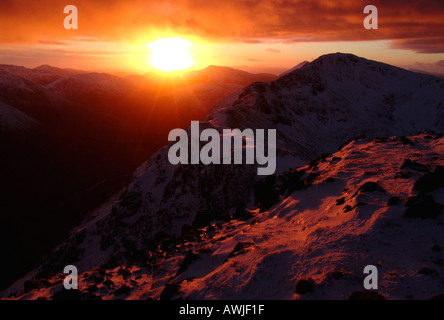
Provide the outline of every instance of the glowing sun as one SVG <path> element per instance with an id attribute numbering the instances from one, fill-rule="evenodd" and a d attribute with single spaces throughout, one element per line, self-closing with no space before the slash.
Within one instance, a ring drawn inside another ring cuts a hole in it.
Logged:
<path id="1" fill-rule="evenodd" d="M 193 44 L 185 39 L 179 38 L 161 38 L 147 45 L 151 49 L 150 60 L 150 65 L 163 71 L 176 71 L 188 68 L 194 65 L 193 57 L 189 49 Z"/>

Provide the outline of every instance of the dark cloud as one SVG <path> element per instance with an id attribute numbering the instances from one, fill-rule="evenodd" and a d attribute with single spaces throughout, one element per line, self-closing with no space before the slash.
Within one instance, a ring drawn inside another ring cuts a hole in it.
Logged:
<path id="1" fill-rule="evenodd" d="M 419 53 L 444 53 L 444 38 L 424 38 L 422 39 L 414 39 L 396 40 L 392 42 L 391 47 L 395 49 L 406 49 L 413 50 Z"/>
<path id="2" fill-rule="evenodd" d="M 56 39 L 63 40 L 76 37 L 87 37 L 107 41 L 130 41 L 158 32 L 170 32 L 176 34 L 200 36 L 213 41 L 236 41 L 254 43 L 279 40 L 284 42 L 321 41 L 395 40 L 393 47 L 430 53 L 435 52 L 444 52 L 443 45 L 439 43 L 444 37 L 444 1 L 440 0 L 365 0 L 361 1 L 349 0 L 339 1 L 331 0 L 319 1 L 297 0 L 237 0 L 215 1 L 193 0 L 150 0 L 110 0 L 106 1 L 78 0 L 73 2 L 79 9 L 79 30 L 64 30 L 63 25 L 65 3 L 55 0 L 30 1 L 26 0 L 0 0 L 0 29 L 9 31 L 0 33 L 0 43 L 36 43 L 41 39 Z M 365 30 L 363 26 L 364 8 L 367 4 L 377 5 L 379 15 L 379 30 Z"/>

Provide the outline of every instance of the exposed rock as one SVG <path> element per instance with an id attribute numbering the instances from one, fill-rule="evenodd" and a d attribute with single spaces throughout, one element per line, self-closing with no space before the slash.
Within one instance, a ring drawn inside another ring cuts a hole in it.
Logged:
<path id="1" fill-rule="evenodd" d="M 314 291 L 314 288 L 311 280 L 302 279 L 298 281 L 295 288 L 295 293 L 303 295 L 301 294 L 304 294 L 309 293 Z"/>
<path id="2" fill-rule="evenodd" d="M 127 269 L 124 267 L 122 266 L 118 269 L 117 274 L 123 277 L 124 278 L 126 278 L 131 275 L 131 272 Z"/>
<path id="3" fill-rule="evenodd" d="M 400 204 L 401 200 L 401 198 L 397 196 L 393 196 L 391 197 L 390 197 L 388 201 L 387 206 L 392 206 Z"/>
<path id="4" fill-rule="evenodd" d="M 166 284 L 160 296 L 160 300 L 171 300 L 174 296 L 178 294 L 180 286 L 179 284 L 169 283 L 167 284 Z"/>
<path id="5" fill-rule="evenodd" d="M 357 193 L 366 193 L 379 191 L 380 192 L 385 192 L 385 190 L 376 182 L 375 182 L 370 181 L 365 183 L 358 188 Z"/>
<path id="6" fill-rule="evenodd" d="M 414 185 L 413 189 L 416 190 L 423 192 L 430 192 L 439 188 L 444 187 L 444 166 L 436 166 L 436 167 L 433 173 L 430 173 L 426 174 L 417 180 Z"/>
<path id="7" fill-rule="evenodd" d="M 417 171 L 424 171 L 429 172 L 428 168 L 424 165 L 416 161 L 413 161 L 409 159 L 406 159 L 401 166 L 401 170 L 408 168 Z"/>
<path id="8" fill-rule="evenodd" d="M 339 280 L 344 278 L 344 273 L 341 271 L 336 271 L 332 273 L 331 276 L 334 280 Z"/>
<path id="9" fill-rule="evenodd" d="M 438 274 L 436 270 L 426 267 L 421 268 L 418 272 L 418 274 L 426 275 L 430 275 L 437 276 Z"/>
<path id="10" fill-rule="evenodd" d="M 410 197 L 407 202 L 406 205 L 408 208 L 402 217 L 413 218 L 420 218 L 422 219 L 433 218 L 441 214 L 444 205 L 435 202 L 433 196 L 421 193 L 416 196 Z"/>
<path id="11" fill-rule="evenodd" d="M 230 253 L 227 258 L 226 258 L 224 262 L 225 262 L 232 257 L 233 257 L 241 253 L 246 248 L 253 246 L 254 244 L 250 242 L 239 242 Z"/>
<path id="12" fill-rule="evenodd" d="M 189 250 L 186 254 L 175 276 L 176 277 L 184 272 L 193 261 L 197 260 L 198 257 L 193 251 Z"/>
<path id="13" fill-rule="evenodd" d="M 128 296 L 131 292 L 130 286 L 124 285 L 114 291 L 114 296 L 122 296 L 120 295 Z"/>

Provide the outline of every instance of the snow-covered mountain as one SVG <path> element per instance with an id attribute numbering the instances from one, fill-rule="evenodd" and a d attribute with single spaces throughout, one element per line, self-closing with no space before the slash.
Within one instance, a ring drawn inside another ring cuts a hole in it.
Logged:
<path id="1" fill-rule="evenodd" d="M 209 121 L 215 126 L 225 126 L 237 128 L 277 128 L 278 146 L 283 149 L 287 149 L 306 159 L 313 159 L 322 153 L 334 151 L 340 145 L 352 139 L 364 136 L 374 137 L 383 136 L 410 135 L 425 130 L 434 130 L 441 132 L 444 126 L 444 82 L 440 79 L 430 76 L 418 74 L 402 69 L 350 55 L 337 53 L 323 56 L 295 71 L 289 73 L 270 83 L 255 83 L 239 94 L 231 96 L 229 101 L 223 101 L 214 108 L 215 112 L 209 116 Z"/>
<path id="2" fill-rule="evenodd" d="M 65 265 L 75 264 L 81 273 L 80 288 L 73 296 L 113 298 L 269 298 L 346 298 L 354 291 L 362 289 L 362 271 L 366 264 L 377 264 L 382 271 L 381 292 L 386 298 L 428 298 L 438 293 L 443 269 L 439 252 L 442 245 L 439 232 L 442 222 L 441 212 L 444 201 L 442 185 L 443 138 L 435 133 L 444 132 L 444 80 L 415 73 L 351 55 L 338 53 L 324 56 L 271 82 L 254 83 L 217 104 L 200 127 L 221 130 L 225 128 L 277 129 L 277 173 L 265 178 L 257 176 L 254 165 L 171 165 L 167 159 L 168 145 L 161 149 L 135 171 L 128 187 L 111 199 L 73 231 L 68 239 L 53 252 L 42 266 L 4 292 L 3 298 L 64 297 L 65 291 L 61 291 L 61 273 Z M 306 295 L 294 288 L 298 280 L 305 280 L 305 287 L 315 291 Z M 418 240 L 410 238 L 413 232 Z"/>

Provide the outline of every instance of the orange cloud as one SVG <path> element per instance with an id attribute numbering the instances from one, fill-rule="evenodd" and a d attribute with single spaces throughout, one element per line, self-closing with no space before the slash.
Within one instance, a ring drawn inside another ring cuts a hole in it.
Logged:
<path id="1" fill-rule="evenodd" d="M 1 0 L 0 5 L 0 43 L 36 43 L 43 41 L 61 41 L 75 37 L 86 37 L 106 41 L 130 41 L 158 33 L 168 33 L 197 36 L 214 41 L 236 41 L 252 43 L 270 41 L 298 42 L 303 41 L 353 41 L 390 39 L 395 40 L 393 46 L 397 48 L 410 49 L 420 52 L 444 52 L 443 37 L 444 39 L 444 1 L 440 0 L 369 0 L 359 1 L 353 0 L 337 1 L 331 0 L 321 1 L 299 0 L 290 1 L 282 0 L 242 0 L 210 1 L 200 0 L 154 1 L 138 0 L 131 1 L 123 0 L 94 1 L 90 0 L 75 0 L 64 3 L 57 0 L 30 1 L 26 0 Z M 76 5 L 79 11 L 79 30 L 64 30 L 63 25 L 63 7 L 68 4 Z M 379 29 L 370 31 L 363 28 L 363 10 L 366 4 L 376 5 L 379 12 Z"/>

